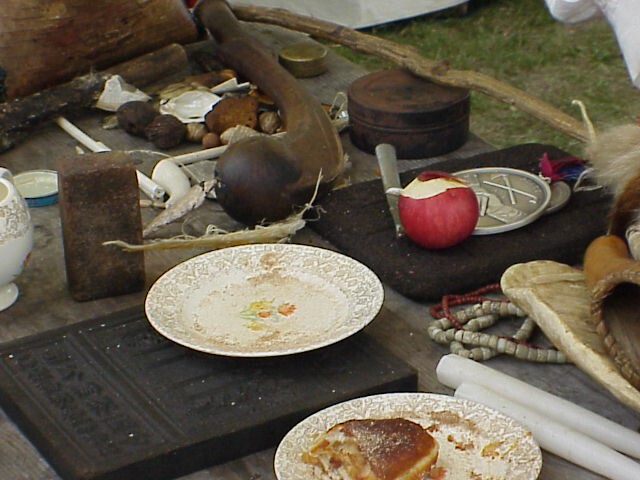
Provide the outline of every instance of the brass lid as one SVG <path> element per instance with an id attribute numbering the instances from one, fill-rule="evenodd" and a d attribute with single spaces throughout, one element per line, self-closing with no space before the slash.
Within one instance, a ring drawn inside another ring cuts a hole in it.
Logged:
<path id="1" fill-rule="evenodd" d="M 283 47 L 279 52 L 278 56 L 280 64 L 286 68 L 292 75 L 298 78 L 312 77 L 324 73 L 327 69 L 325 62 L 325 58 L 327 54 L 327 49 L 320 44 L 309 42 L 300 42 Z"/>

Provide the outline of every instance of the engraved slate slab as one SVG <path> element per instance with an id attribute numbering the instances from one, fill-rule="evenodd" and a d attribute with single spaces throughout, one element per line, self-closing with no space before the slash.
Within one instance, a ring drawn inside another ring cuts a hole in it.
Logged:
<path id="1" fill-rule="evenodd" d="M 152 329 L 140 310 L 89 321 L 5 344 L 0 349 L 0 404 L 63 478 L 75 480 L 169 479 L 276 445 L 291 427 L 310 414 L 330 404 L 373 393 L 417 390 L 417 374 L 411 367 L 385 350 L 364 332 L 334 345 L 294 356 L 263 358 L 227 358 L 193 351 L 167 340 Z"/>

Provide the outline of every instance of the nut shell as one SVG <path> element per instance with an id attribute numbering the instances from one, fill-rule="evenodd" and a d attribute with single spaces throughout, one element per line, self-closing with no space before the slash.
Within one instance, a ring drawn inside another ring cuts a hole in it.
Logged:
<path id="1" fill-rule="evenodd" d="M 226 97 L 219 101 L 205 117 L 205 122 L 210 132 L 220 134 L 229 128 L 239 125 L 243 125 L 256 130 L 258 123 L 258 111 L 259 103 L 257 99 L 248 95 L 239 95 Z"/>
<path id="2" fill-rule="evenodd" d="M 205 149 L 217 147 L 221 145 L 222 145 L 222 143 L 219 135 L 215 133 L 211 132 L 209 132 L 204 135 L 202 139 L 202 145 Z"/>
<path id="3" fill-rule="evenodd" d="M 162 114 L 156 116 L 145 130 L 146 137 L 159 148 L 164 149 L 172 148 L 180 144 L 186 138 L 187 128 L 183 123 L 173 115 L 166 114 Z"/>
<path id="4" fill-rule="evenodd" d="M 237 125 L 224 131 L 220 136 L 221 143 L 225 145 L 230 145 L 239 141 L 252 137 L 264 135 L 264 134 L 255 130 L 250 128 L 243 125 Z"/>
<path id="5" fill-rule="evenodd" d="M 259 116 L 259 125 L 260 131 L 267 134 L 271 134 L 276 133 L 282 124 L 280 117 L 277 112 L 273 111 L 263 111 Z"/>
<path id="6" fill-rule="evenodd" d="M 158 113 L 152 105 L 146 102 L 140 101 L 131 101 L 123 104 L 117 109 L 116 114 L 118 125 L 129 134 L 141 137 L 146 137 L 145 128 L 151 123 Z"/>
<path id="7" fill-rule="evenodd" d="M 186 125 L 187 130 L 186 133 L 186 139 L 191 142 L 196 143 L 201 143 L 204 136 L 208 133 L 208 129 L 204 124 L 198 123 L 190 123 Z"/>

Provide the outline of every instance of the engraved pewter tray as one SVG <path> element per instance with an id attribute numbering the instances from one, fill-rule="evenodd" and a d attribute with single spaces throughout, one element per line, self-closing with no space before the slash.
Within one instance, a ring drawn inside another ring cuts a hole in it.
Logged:
<path id="1" fill-rule="evenodd" d="M 346 338 L 362 329 L 376 316 L 382 305 L 384 293 L 380 280 L 370 269 L 350 257 L 322 248 L 292 244 L 260 244 L 232 247 L 206 253 L 190 259 L 176 266 L 164 274 L 153 284 L 146 297 L 145 310 L 149 322 L 159 333 L 180 344 L 207 353 L 238 357 L 261 357 L 294 354 L 322 347 Z"/>
<path id="2" fill-rule="evenodd" d="M 499 480 L 535 480 L 541 471 L 542 463 L 541 450 L 531 434 L 513 419 L 483 405 L 471 401 L 444 395 L 421 393 L 392 393 L 363 397 L 337 404 L 315 413 L 298 424 L 284 437 L 276 450 L 274 468 L 278 480 L 289 480 L 321 478 L 316 468 L 301 461 L 301 454 L 311 447 L 319 435 L 334 425 L 352 419 L 377 418 L 405 418 L 420 424 L 438 441 L 439 455 L 435 467 L 445 469 L 444 479 L 488 478 Z"/>
<path id="3" fill-rule="evenodd" d="M 454 172 L 455 176 L 467 182 L 477 195 L 480 209 L 480 215 L 474 235 L 483 235 L 500 233 L 520 228 L 533 222 L 545 213 L 551 199 L 551 190 L 546 181 L 538 176 L 527 171 L 503 167 L 484 167 Z"/>

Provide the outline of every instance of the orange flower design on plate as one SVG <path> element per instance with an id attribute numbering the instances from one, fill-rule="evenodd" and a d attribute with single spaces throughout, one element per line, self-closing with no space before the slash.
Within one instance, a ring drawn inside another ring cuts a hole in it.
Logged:
<path id="1" fill-rule="evenodd" d="M 277 311 L 280 315 L 287 316 L 288 316 L 294 313 L 297 307 L 293 304 L 285 302 L 277 307 Z"/>
<path id="2" fill-rule="evenodd" d="M 264 328 L 264 320 L 271 319 L 277 320 L 278 318 L 290 316 L 295 312 L 296 308 L 295 304 L 287 302 L 276 304 L 274 300 L 257 300 L 249 303 L 240 313 L 241 318 L 251 321 L 251 323 L 248 327 L 255 330 Z"/>

